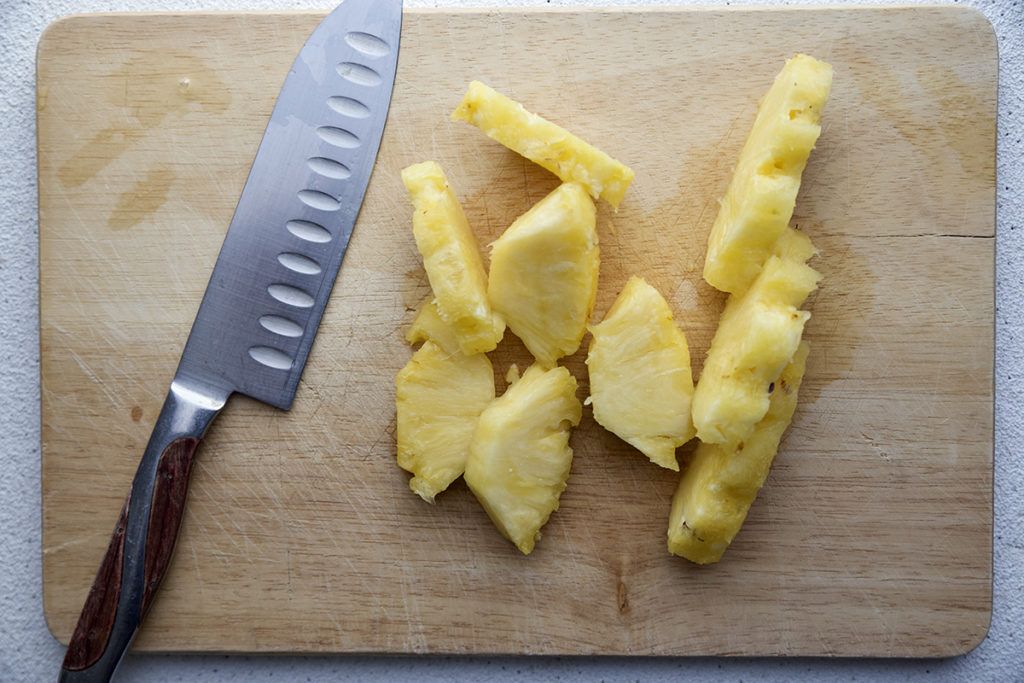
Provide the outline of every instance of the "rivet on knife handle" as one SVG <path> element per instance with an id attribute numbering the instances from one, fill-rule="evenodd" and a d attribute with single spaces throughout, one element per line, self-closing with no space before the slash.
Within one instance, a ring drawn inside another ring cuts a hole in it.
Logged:
<path id="1" fill-rule="evenodd" d="M 65 681 L 108 681 L 132 640 L 168 566 L 182 516 L 192 458 L 206 428 L 233 392 L 238 392 L 285 410 L 290 407 L 363 200 L 384 131 L 397 67 L 402 17 L 401 0 L 346 0 L 314 30 L 289 70 L 228 230 L 165 403 L 71 641 L 60 676 Z"/>

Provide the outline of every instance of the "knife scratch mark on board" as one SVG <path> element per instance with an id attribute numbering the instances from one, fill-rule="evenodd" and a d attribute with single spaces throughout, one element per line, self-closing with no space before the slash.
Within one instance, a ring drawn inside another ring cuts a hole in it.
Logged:
<path id="1" fill-rule="evenodd" d="M 420 614 L 419 603 L 416 598 L 415 587 L 418 583 L 418 574 L 414 568 L 415 564 L 406 561 L 405 552 L 403 546 L 403 569 L 401 573 L 400 584 L 405 620 L 407 626 L 406 645 L 412 652 L 424 652 L 429 648 L 421 626 L 423 622 Z"/>
<path id="2" fill-rule="evenodd" d="M 198 557 L 195 544 L 192 544 L 191 548 L 193 560 L 194 571 L 199 591 L 201 593 L 203 589 L 203 583 L 201 575 L 200 563 Z"/>
<path id="3" fill-rule="evenodd" d="M 221 531 L 220 537 L 224 538 L 236 548 L 240 552 L 236 553 L 231 553 L 219 548 L 213 550 L 212 553 L 220 559 L 235 557 L 242 557 L 252 564 L 252 557 L 247 553 L 238 539 L 239 535 L 228 531 L 222 523 L 217 515 L 214 515 L 206 518 Z M 237 522 L 233 522 L 233 527 L 239 528 Z"/>
<path id="4" fill-rule="evenodd" d="M 42 550 L 43 555 L 48 555 L 65 549 L 69 547 L 91 542 L 95 538 L 98 536 L 102 536 L 105 534 L 91 533 L 56 545 L 50 546 L 44 546 Z"/>
<path id="5" fill-rule="evenodd" d="M 94 384 L 99 388 L 111 404 L 117 405 L 119 401 L 118 397 L 111 392 L 102 380 L 75 351 L 69 345 L 66 349 L 68 353 L 74 360 L 78 366 L 89 379 Z"/>

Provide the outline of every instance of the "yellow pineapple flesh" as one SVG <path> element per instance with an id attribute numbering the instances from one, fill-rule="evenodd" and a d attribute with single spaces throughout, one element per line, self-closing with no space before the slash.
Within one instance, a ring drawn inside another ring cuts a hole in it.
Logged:
<path id="1" fill-rule="evenodd" d="M 570 471 L 573 452 L 568 443 L 571 427 L 578 425 L 582 415 L 582 407 L 576 396 L 577 382 L 564 367 L 546 370 L 535 363 L 480 415 L 471 443 L 465 469 L 465 480 L 501 533 L 525 554 L 529 554 L 540 537 L 540 530 L 559 505 L 559 498 L 565 487 Z"/>
<path id="2" fill-rule="evenodd" d="M 692 438 L 695 432 L 691 418 L 691 401 L 694 388 L 691 372 L 689 351 L 685 335 L 674 322 L 671 310 L 659 292 L 641 278 L 632 276 L 603 320 L 590 330 L 593 338 L 586 361 L 590 380 L 590 398 L 596 421 L 642 452 L 653 462 L 663 467 L 678 471 L 675 449 Z"/>
<path id="3" fill-rule="evenodd" d="M 451 329 L 458 341 L 460 349 L 467 355 L 493 350 L 504 333 L 504 321 L 493 313 L 487 295 L 487 277 L 477 242 L 462 208 L 450 187 L 440 166 L 433 161 L 410 166 L 402 171 L 402 178 L 414 206 L 413 231 L 417 247 L 423 258 L 424 266 L 435 298 L 439 316 Z"/>
<path id="4" fill-rule="evenodd" d="M 579 347 L 594 305 L 598 280 L 599 254 L 595 207 L 585 190 L 578 183 L 564 183 L 513 222 L 492 246 L 488 294 L 493 307 L 505 320 L 509 329 L 519 337 L 539 362 L 550 368 L 561 357 L 575 352 Z"/>
<path id="5" fill-rule="evenodd" d="M 432 341 L 441 347 L 445 352 L 452 353 L 460 350 L 458 338 L 447 324 L 442 320 L 435 300 L 428 300 L 421 308 L 406 334 L 406 340 L 411 344 L 428 341 Z"/>
<path id="6" fill-rule="evenodd" d="M 788 226 L 772 247 L 770 254 L 789 261 L 804 263 L 817 254 L 817 251 L 809 237 L 805 233 Z"/>
<path id="7" fill-rule="evenodd" d="M 557 125 L 525 109 L 522 105 L 478 81 L 472 81 L 463 99 L 451 115 L 453 121 L 464 120 L 482 130 L 486 135 L 555 174 L 564 182 L 577 182 L 584 186 L 594 199 L 602 197 L 614 207 L 618 206 L 634 176 L 631 169 Z"/>
<path id="8" fill-rule="evenodd" d="M 700 564 L 717 562 L 740 529 L 757 494 L 764 483 L 784 432 L 792 419 L 809 349 L 807 342 L 801 342 L 793 359 L 771 388 L 769 410 L 744 441 L 732 446 L 703 443 L 699 444 L 681 479 L 672 502 L 668 531 L 668 547 L 670 552 Z"/>
<path id="9" fill-rule="evenodd" d="M 773 245 L 786 228 L 792 215 L 804 168 L 821 131 L 820 118 L 831 88 L 833 70 L 831 66 L 806 55 L 799 54 L 788 60 L 761 102 L 754 124 L 746 140 L 710 234 L 703 274 L 706 281 L 717 289 L 732 293 L 743 292 L 756 277 L 771 251 Z"/>
<path id="10" fill-rule="evenodd" d="M 693 395 L 692 414 L 698 437 L 704 442 L 734 444 L 746 438 L 769 408 L 769 388 L 792 358 L 801 339 L 804 325 L 810 314 L 797 309 L 817 284 L 820 274 L 803 262 L 802 255 L 807 252 L 808 243 L 795 236 L 787 239 L 796 258 L 771 255 L 761 272 L 747 291 L 741 295 L 730 295 L 722 315 Z"/>
<path id="11" fill-rule="evenodd" d="M 410 481 L 410 488 L 428 502 L 433 502 L 435 497 L 463 473 L 472 437 L 480 414 L 495 397 L 493 369 L 485 354 L 466 355 L 457 349 L 447 352 L 432 341 L 426 341 L 399 373 L 396 380 L 397 444 L 398 465 L 414 475 Z"/>

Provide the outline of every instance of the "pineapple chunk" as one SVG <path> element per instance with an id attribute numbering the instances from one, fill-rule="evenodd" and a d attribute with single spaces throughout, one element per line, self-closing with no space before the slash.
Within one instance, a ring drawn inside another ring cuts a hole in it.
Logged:
<path id="1" fill-rule="evenodd" d="M 552 367 L 558 358 L 575 352 L 579 347 L 595 302 L 599 264 L 599 253 L 594 203 L 578 183 L 564 183 L 522 215 L 493 243 L 488 294 L 492 305 L 541 364 Z"/>
<path id="2" fill-rule="evenodd" d="M 573 453 L 568 444 L 570 428 L 579 424 L 583 409 L 576 396 L 577 380 L 563 367 L 546 370 L 534 364 L 500 397 L 493 401 L 481 414 L 473 435 L 465 470 L 465 480 L 499 530 L 525 554 L 529 554 L 540 537 L 540 529 L 559 505 L 559 498 L 566 485 Z"/>
<path id="3" fill-rule="evenodd" d="M 448 183 L 440 166 L 433 161 L 410 166 L 402 171 L 402 179 L 409 192 L 414 207 L 413 228 L 417 248 L 423 257 L 425 269 L 435 297 L 440 318 L 452 329 L 463 353 L 469 355 L 494 349 L 504 333 L 504 322 L 493 313 L 487 297 L 487 277 L 477 243 L 462 209 Z"/>
<path id="4" fill-rule="evenodd" d="M 711 230 L 703 273 L 705 281 L 722 291 L 737 293 L 747 288 L 755 278 L 769 255 L 773 245 L 786 228 L 792 215 L 804 167 L 821 131 L 820 118 L 830 91 L 833 71 L 831 66 L 806 55 L 798 54 L 787 62 L 761 103 L 754 123 L 741 152 L 732 178 Z"/>
<path id="5" fill-rule="evenodd" d="M 804 325 L 810 314 L 797 309 L 816 286 L 820 274 L 799 260 L 786 259 L 773 255 L 768 260 L 759 276 L 744 294 L 730 296 L 722 315 L 693 396 L 692 411 L 698 437 L 704 442 L 735 444 L 749 437 L 756 424 L 763 418 L 769 407 L 769 388 L 792 358 L 800 342 Z"/>
<path id="6" fill-rule="evenodd" d="M 655 464 L 678 471 L 675 449 L 691 439 L 695 432 L 691 418 L 691 401 L 694 388 L 691 372 L 689 351 L 685 335 L 674 323 L 671 310 L 659 292 L 639 277 L 632 276 L 602 322 L 590 329 L 593 336 L 587 359 L 591 394 L 587 401 L 592 404 L 596 421 L 642 452 Z"/>
<path id="7" fill-rule="evenodd" d="M 439 345 L 446 353 L 453 353 L 460 350 L 458 339 L 452 330 L 442 319 L 438 310 L 436 300 L 430 300 L 423 305 L 406 334 L 406 340 L 411 344 L 428 341 L 432 341 Z"/>
<path id="8" fill-rule="evenodd" d="M 771 254 L 783 259 L 800 263 L 804 263 L 818 253 L 807 234 L 788 226 L 772 247 Z"/>
<path id="9" fill-rule="evenodd" d="M 493 369 L 485 354 L 466 355 L 457 349 L 448 353 L 432 341 L 426 341 L 397 376 L 396 386 L 397 436 L 397 464 L 414 475 L 410 481 L 410 488 L 428 502 L 433 502 L 435 497 L 463 473 L 470 443 L 479 415 L 495 396 Z"/>
<path id="10" fill-rule="evenodd" d="M 557 125 L 529 112 L 520 104 L 478 81 L 473 81 L 463 99 L 451 116 L 451 121 L 464 120 L 481 129 L 486 135 L 555 174 L 564 182 L 580 182 L 594 199 L 602 197 L 614 207 L 618 206 L 634 176 L 631 169 Z"/>
<path id="11" fill-rule="evenodd" d="M 703 443 L 698 446 L 682 478 L 672 501 L 668 531 L 668 547 L 670 552 L 700 564 L 717 562 L 740 528 L 758 492 L 765 481 L 783 433 L 792 419 L 809 349 L 807 342 L 801 342 L 793 360 L 783 371 L 773 388 L 767 413 L 747 439 L 733 447 Z"/>

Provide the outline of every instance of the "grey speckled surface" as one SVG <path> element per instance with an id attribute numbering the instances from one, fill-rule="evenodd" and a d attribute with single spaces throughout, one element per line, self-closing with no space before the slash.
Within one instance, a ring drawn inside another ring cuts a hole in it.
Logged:
<path id="1" fill-rule="evenodd" d="M 1021 240 L 1024 220 L 1024 0 L 973 0 L 961 3 L 979 9 L 994 26 L 1000 51 L 998 135 L 994 600 L 991 633 L 979 647 L 965 656 L 939 660 L 721 659 L 689 658 L 624 659 L 620 658 L 297 657 L 130 655 L 122 667 L 121 680 L 183 681 L 546 680 L 615 680 L 672 681 L 684 679 L 741 681 L 904 680 L 1024 681 L 1024 464 L 1018 452 L 1024 424 L 1024 251 Z M 0 401 L 0 635 L 1 679 L 15 681 L 54 680 L 64 651 L 46 629 L 41 604 L 39 386 L 34 100 L 34 60 L 36 43 L 44 27 L 60 16 L 76 12 L 235 9 L 327 9 L 332 3 L 301 0 L 0 0 L 0 120 L 7 122 L 0 133 Z M 408 1 L 406 6 L 724 4 L 704 1 L 685 3 L 539 1 Z"/>

